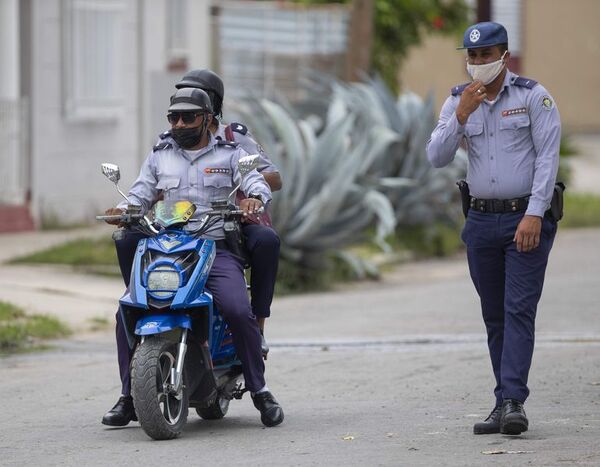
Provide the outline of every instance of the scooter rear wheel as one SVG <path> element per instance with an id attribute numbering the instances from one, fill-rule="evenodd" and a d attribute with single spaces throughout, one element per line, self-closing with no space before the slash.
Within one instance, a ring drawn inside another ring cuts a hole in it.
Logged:
<path id="1" fill-rule="evenodd" d="M 177 352 L 177 344 L 159 336 L 149 336 L 136 348 L 131 365 L 131 380 L 133 400 L 137 416 L 142 427 L 149 436 L 157 440 L 173 439 L 180 435 L 186 423 L 188 414 L 188 394 L 187 394 L 185 373 L 182 387 L 178 393 L 174 394 L 166 388 L 170 381 L 171 369 L 175 367 Z"/>
<path id="2" fill-rule="evenodd" d="M 217 397 L 217 398 L 209 407 L 203 408 L 196 408 L 197 413 L 202 419 L 209 420 L 214 420 L 223 418 L 227 414 L 230 400 L 221 397 Z"/>

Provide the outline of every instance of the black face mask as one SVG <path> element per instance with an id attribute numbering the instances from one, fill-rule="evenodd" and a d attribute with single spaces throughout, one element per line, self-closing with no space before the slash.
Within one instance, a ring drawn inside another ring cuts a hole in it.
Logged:
<path id="1" fill-rule="evenodd" d="M 200 143 L 202 136 L 204 132 L 202 127 L 195 127 L 191 128 L 173 128 L 171 131 L 171 136 L 180 147 L 184 149 L 188 149 L 194 147 Z"/>

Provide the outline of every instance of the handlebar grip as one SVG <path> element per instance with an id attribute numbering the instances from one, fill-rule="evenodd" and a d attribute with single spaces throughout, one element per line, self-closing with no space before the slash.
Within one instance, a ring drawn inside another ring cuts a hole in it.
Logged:
<path id="1" fill-rule="evenodd" d="M 143 214 L 117 214 L 115 215 L 99 215 L 95 216 L 96 220 L 100 220 L 104 221 L 109 220 L 118 220 L 124 222 L 128 222 L 132 220 L 133 219 L 141 219 L 143 218 Z"/>

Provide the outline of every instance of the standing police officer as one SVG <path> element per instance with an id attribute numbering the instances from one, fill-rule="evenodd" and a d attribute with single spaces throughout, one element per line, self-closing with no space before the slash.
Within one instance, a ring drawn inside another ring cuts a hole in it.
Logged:
<path id="1" fill-rule="evenodd" d="M 559 114 L 552 98 L 544 87 L 533 80 L 515 75 L 506 68 L 509 57 L 507 32 L 501 24 L 485 21 L 469 27 L 464 34 L 463 48 L 467 50 L 467 70 L 474 81 L 453 88 L 442 109 L 438 123 L 427 145 L 428 159 L 434 167 L 443 167 L 451 162 L 461 142 L 465 139 L 468 147 L 468 167 L 467 180 L 470 191 L 470 207 L 462 235 L 467 251 L 470 274 L 481 301 L 482 312 L 487 331 L 489 351 L 496 381 L 495 406 L 487 419 L 474 425 L 474 434 L 498 433 L 519 434 L 529 428 L 523 405 L 529 394 L 527 383 L 534 345 L 534 327 L 537 305 L 541 295 L 547 261 L 557 229 L 556 221 L 545 215 L 552 199 L 558 167 L 561 127 Z"/>
<path id="2" fill-rule="evenodd" d="M 272 302 L 278 267 L 280 241 L 278 235 L 270 226 L 255 222 L 247 222 L 243 225 L 246 247 L 249 255 L 251 270 L 251 304 L 261 332 L 261 347 L 265 358 L 269 349 L 264 337 L 264 320 L 270 316 L 270 307 Z M 207 69 L 198 69 L 187 72 L 175 86 L 177 89 L 196 88 L 205 91 L 211 100 L 213 115 L 208 127 L 217 140 L 226 141 L 235 141 L 240 148 L 251 154 L 258 154 L 260 158 L 257 170 L 262 175 L 273 192 L 281 189 L 282 183 L 279 171 L 262 148 L 252 137 L 244 125 L 237 123 L 226 125 L 220 123 L 218 118 L 222 117 L 222 109 L 224 94 L 223 82 L 217 74 Z M 125 426 L 131 421 L 137 420 L 130 393 L 130 364 L 133 352 L 129 345 L 123 323 L 118 311 L 116 317 L 116 336 L 120 377 L 122 384 L 121 396 L 115 406 L 103 416 L 102 423 L 111 426 Z M 129 284 L 133 260 L 138 241 L 146 236 L 138 232 L 126 231 L 124 238 L 115 242 L 120 269 L 126 286 Z M 159 150 L 170 144 L 171 130 L 160 134 L 159 140 L 154 149 Z M 267 218 L 264 213 L 259 219 Z"/>
<path id="3" fill-rule="evenodd" d="M 197 206 L 196 217 L 200 217 L 210 209 L 210 201 L 226 197 L 240 178 L 236 162 L 247 153 L 234 143 L 216 139 L 208 129 L 212 121 L 213 111 L 209 96 L 200 89 L 184 88 L 179 90 L 172 96 L 168 119 L 172 126 L 170 135 L 154 148 L 144 163 L 139 176 L 130 190 L 128 196 L 130 202 L 142 206 L 142 211 L 147 212 L 157 199 L 160 189 L 166 199 L 187 199 Z M 255 407 L 260 411 L 262 423 L 268 426 L 275 426 L 283 421 L 283 411 L 265 384 L 260 331 L 246 292 L 242 261 L 220 245 L 224 242 L 217 242 L 217 253 L 206 285 L 211 291 L 216 304 L 231 328 L 234 341 L 242 365 L 246 387 L 251 393 Z M 271 200 L 271 191 L 262 176 L 255 170 L 241 180 L 243 192 L 255 194 L 241 201 L 239 207 L 247 213 L 255 213 Z M 117 405 L 103 419 L 103 423 L 110 425 L 126 424 L 135 417 L 130 396 L 124 393 Z M 218 241 L 224 238 L 222 221 L 204 236 Z M 110 215 L 120 213 L 127 206 L 125 202 L 105 212 Z"/>

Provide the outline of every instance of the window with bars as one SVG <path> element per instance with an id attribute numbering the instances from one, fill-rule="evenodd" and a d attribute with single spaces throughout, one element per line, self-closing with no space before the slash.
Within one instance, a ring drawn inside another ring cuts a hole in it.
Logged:
<path id="1" fill-rule="evenodd" d="M 100 120 L 115 119 L 120 115 L 123 99 L 119 78 L 123 74 L 121 53 L 123 20 L 125 8 L 123 0 L 64 0 L 64 34 L 63 39 L 64 59 L 65 113 L 68 119 Z"/>

